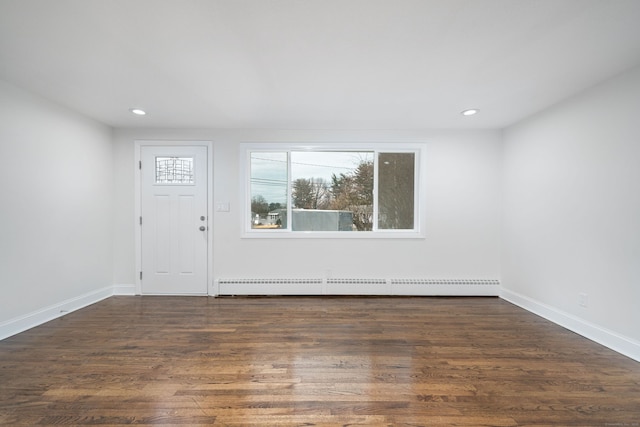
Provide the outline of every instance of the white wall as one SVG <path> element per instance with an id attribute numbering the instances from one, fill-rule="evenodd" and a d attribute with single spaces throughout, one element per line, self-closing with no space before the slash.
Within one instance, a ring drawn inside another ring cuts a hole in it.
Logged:
<path id="1" fill-rule="evenodd" d="M 134 140 L 209 140 L 214 142 L 214 203 L 230 202 L 231 212 L 214 212 L 214 278 L 291 277 L 295 278 L 324 277 L 328 269 L 333 277 L 499 279 L 501 134 L 497 131 L 418 132 L 384 131 L 355 131 L 189 130 L 117 130 L 115 139 L 116 183 L 115 284 L 135 284 L 134 223 Z M 427 141 L 427 198 L 428 202 L 427 225 L 427 238 L 423 240 L 344 239 L 337 241 L 322 239 L 241 239 L 239 144 L 248 141 L 293 141 L 297 142 L 320 141 Z"/>
<path id="2" fill-rule="evenodd" d="M 67 110 L 0 80 L 0 205 L 0 325 L 69 300 L 75 299 L 112 285 L 113 178 L 112 157 L 112 134 L 110 128 Z"/>
<path id="3" fill-rule="evenodd" d="M 585 331 L 593 336 L 603 333 L 622 345 L 626 342 L 638 358 L 640 354 L 640 191 L 640 67 L 630 71 L 507 129 L 504 133 L 504 192 L 502 282 L 507 296 Z M 588 294 L 586 308 L 579 304 L 579 293 Z"/>

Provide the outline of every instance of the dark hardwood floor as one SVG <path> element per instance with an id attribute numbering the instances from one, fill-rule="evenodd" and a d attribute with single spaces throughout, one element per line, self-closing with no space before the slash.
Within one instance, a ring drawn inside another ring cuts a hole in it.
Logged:
<path id="1" fill-rule="evenodd" d="M 640 364 L 497 298 L 297 298 L 114 297 L 0 342 L 0 425 L 254 425 L 533 426 L 640 426 Z"/>

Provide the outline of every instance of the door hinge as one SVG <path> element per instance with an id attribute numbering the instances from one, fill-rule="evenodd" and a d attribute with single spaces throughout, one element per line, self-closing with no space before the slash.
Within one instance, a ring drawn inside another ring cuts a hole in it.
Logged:
<path id="1" fill-rule="evenodd" d="M 140 216 L 139 219 L 139 224 L 142 225 L 142 216 Z"/>
<path id="2" fill-rule="evenodd" d="M 143 277 L 143 273 L 141 270 L 140 272 L 140 279 L 141 281 Z"/>
<path id="3" fill-rule="evenodd" d="M 139 168 L 141 171 L 142 165 L 142 161 L 139 161 Z"/>

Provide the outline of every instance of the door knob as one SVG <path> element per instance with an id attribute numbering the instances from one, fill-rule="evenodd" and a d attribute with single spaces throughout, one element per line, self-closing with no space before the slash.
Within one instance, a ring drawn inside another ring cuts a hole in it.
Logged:
<path id="1" fill-rule="evenodd" d="M 204 226 L 200 226 L 199 229 L 201 231 L 205 231 L 206 229 L 206 227 Z"/>

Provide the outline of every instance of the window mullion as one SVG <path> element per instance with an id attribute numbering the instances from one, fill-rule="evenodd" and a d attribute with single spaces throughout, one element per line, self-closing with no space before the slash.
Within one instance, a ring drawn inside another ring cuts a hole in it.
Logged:
<path id="1" fill-rule="evenodd" d="M 420 174 L 424 172 L 420 166 L 421 165 L 420 152 L 415 152 L 414 163 L 414 213 L 413 230 L 419 231 L 419 223 L 420 225 L 419 217 L 421 208 L 420 203 L 420 199 L 419 195 L 422 188 L 419 186 L 420 182 Z"/>
<path id="2" fill-rule="evenodd" d="M 373 221 L 372 227 L 372 231 L 374 232 L 378 231 L 378 169 L 379 165 L 378 160 L 378 152 L 377 149 L 374 153 L 374 159 L 373 182 L 373 204 L 372 208 L 373 212 L 372 223 Z"/>
<path id="3" fill-rule="evenodd" d="M 292 174 L 291 161 L 291 150 L 288 150 L 287 153 L 287 219 L 287 227 L 286 231 L 291 233 L 292 229 L 293 216 L 293 212 L 292 199 L 293 201 L 292 192 L 292 179 L 291 172 Z"/>

